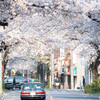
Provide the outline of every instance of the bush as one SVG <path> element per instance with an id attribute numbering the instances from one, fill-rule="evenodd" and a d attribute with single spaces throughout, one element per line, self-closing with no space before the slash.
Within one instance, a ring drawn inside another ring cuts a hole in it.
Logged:
<path id="1" fill-rule="evenodd" d="M 85 93 L 90 93 L 92 89 L 92 86 L 90 85 L 86 85 L 84 89 L 85 91 Z"/>
<path id="2" fill-rule="evenodd" d="M 96 79 L 95 79 L 92 84 L 92 90 L 95 91 L 100 91 L 100 78 Z"/>
<path id="3" fill-rule="evenodd" d="M 98 79 L 94 79 L 93 83 L 90 85 L 86 85 L 84 89 L 85 89 L 85 93 L 89 93 L 93 94 L 96 93 L 100 93 L 100 78 L 96 78 Z"/>
<path id="4" fill-rule="evenodd" d="M 45 88 L 48 89 L 49 89 L 49 85 L 46 85 Z"/>

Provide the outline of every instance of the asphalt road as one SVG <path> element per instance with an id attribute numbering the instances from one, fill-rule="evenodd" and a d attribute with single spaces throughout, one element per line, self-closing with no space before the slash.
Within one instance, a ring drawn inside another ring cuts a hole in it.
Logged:
<path id="1" fill-rule="evenodd" d="M 52 96 L 53 100 L 99 100 L 99 95 L 93 96 L 86 94 L 84 94 L 84 93 L 77 90 L 76 91 L 68 90 L 46 90 L 46 92 L 47 92 Z"/>
<path id="2" fill-rule="evenodd" d="M 66 90 L 62 90 L 50 89 L 46 89 L 46 100 L 100 100 L 98 95 L 96 96 L 90 96 L 92 95 L 85 94 L 79 91 Z M 6 90 L 4 100 L 20 100 L 20 91 L 21 90 L 17 89 L 14 91 L 10 90 Z"/>

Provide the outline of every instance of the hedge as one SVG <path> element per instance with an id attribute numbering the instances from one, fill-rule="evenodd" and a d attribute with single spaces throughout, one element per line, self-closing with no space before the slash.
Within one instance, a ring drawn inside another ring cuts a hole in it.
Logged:
<path id="1" fill-rule="evenodd" d="M 92 84 L 90 85 L 86 85 L 84 89 L 85 91 L 85 93 L 89 93 L 93 94 L 96 93 L 100 93 L 100 78 L 96 78 L 98 79 L 94 79 Z"/>

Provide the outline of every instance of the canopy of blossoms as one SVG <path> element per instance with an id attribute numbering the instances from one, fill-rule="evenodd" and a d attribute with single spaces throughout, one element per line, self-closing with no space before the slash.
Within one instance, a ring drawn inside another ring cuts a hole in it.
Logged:
<path id="1" fill-rule="evenodd" d="M 9 65 L 12 58 L 14 61 L 16 57 L 21 58 L 26 57 L 24 58 L 28 60 L 26 61 L 32 61 L 27 59 L 31 58 L 35 58 L 39 53 L 42 54 L 50 53 L 51 50 L 55 48 L 59 48 L 61 47 L 65 48 L 69 48 L 74 52 L 78 54 L 82 54 L 86 59 L 90 61 L 90 63 L 94 61 L 98 55 L 97 52 L 100 48 L 100 2 L 97 0 L 59 0 L 57 3 L 57 0 L 42 0 L 3 0 L 5 1 L 0 1 L 0 37 L 3 39 L 0 39 L 1 41 L 5 41 L 7 45 L 12 45 L 9 49 Z M 21 63 L 19 64 L 25 64 L 23 63 L 25 62 Z M 18 65 L 19 67 L 23 65 Z M 17 68 L 17 64 L 16 67 L 14 68 Z M 27 65 L 26 68 L 28 67 Z"/>

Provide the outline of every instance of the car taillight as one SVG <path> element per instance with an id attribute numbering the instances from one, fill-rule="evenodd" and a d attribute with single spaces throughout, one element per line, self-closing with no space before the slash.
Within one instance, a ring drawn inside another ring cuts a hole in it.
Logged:
<path id="1" fill-rule="evenodd" d="M 29 92 L 21 92 L 21 95 L 29 95 Z"/>
<path id="2" fill-rule="evenodd" d="M 45 92 L 38 92 L 35 94 L 45 94 Z"/>

